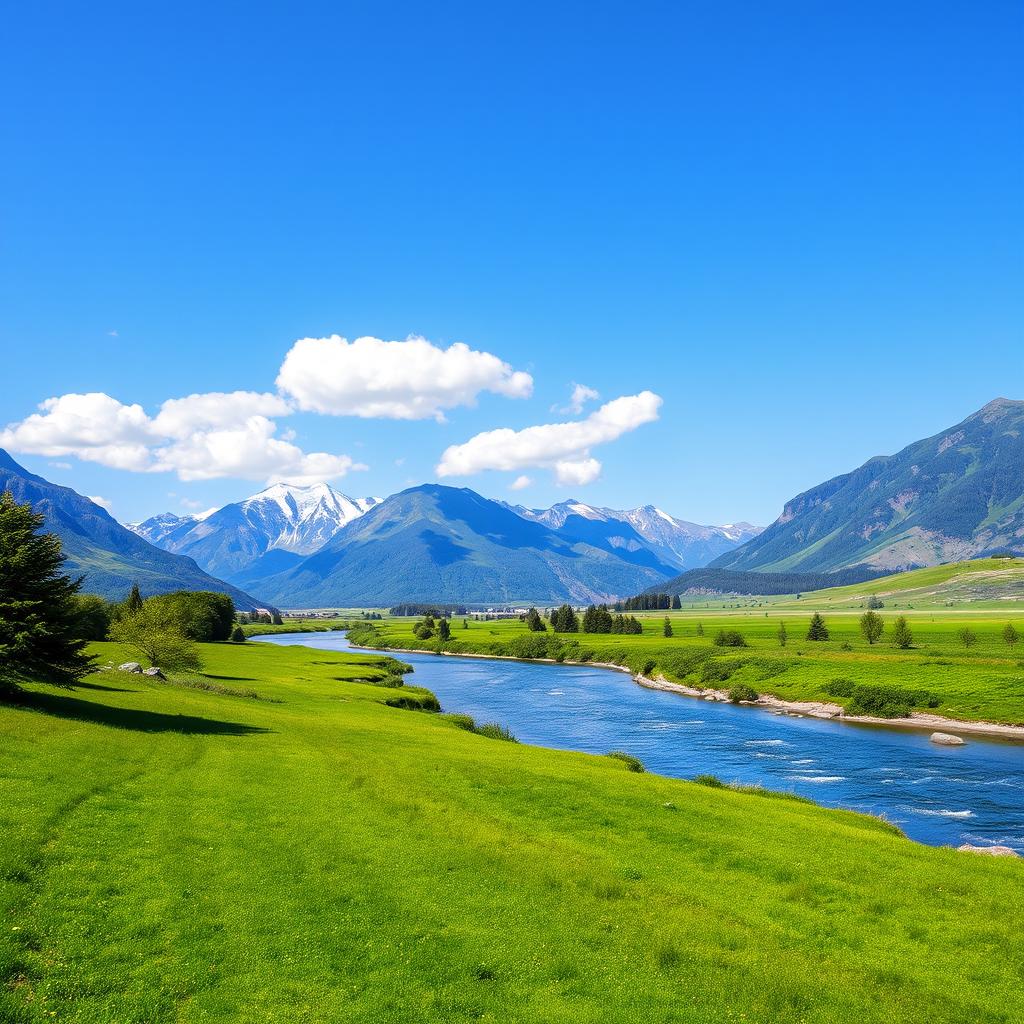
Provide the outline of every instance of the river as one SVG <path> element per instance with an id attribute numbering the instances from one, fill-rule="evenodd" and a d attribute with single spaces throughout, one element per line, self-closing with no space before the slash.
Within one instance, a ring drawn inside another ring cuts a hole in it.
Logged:
<path id="1" fill-rule="evenodd" d="M 1003 844 L 1024 854 L 1024 745 L 967 736 L 966 746 L 945 747 L 932 744 L 924 732 L 844 724 L 691 698 L 638 686 L 628 674 L 603 668 L 396 652 L 396 656 L 415 666 L 411 681 L 435 692 L 445 711 L 468 713 L 480 723 L 494 721 L 509 727 L 518 739 L 529 744 L 601 754 L 620 749 L 639 757 L 650 772 L 685 779 L 707 772 L 722 779 L 800 793 L 821 804 L 882 815 L 915 840 L 932 845 Z M 342 632 L 265 635 L 259 641 L 337 651 L 356 650 Z"/>

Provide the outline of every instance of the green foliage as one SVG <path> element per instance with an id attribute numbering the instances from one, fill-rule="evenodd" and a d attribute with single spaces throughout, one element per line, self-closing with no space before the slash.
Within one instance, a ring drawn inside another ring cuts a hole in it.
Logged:
<path id="1" fill-rule="evenodd" d="M 246 635 L 240 624 L 237 624 L 234 628 L 231 634 L 230 641 L 236 643 L 242 643 L 246 642 Z"/>
<path id="2" fill-rule="evenodd" d="M 977 643 L 977 635 L 974 630 L 969 627 L 964 627 L 959 630 L 957 635 L 960 642 L 965 648 L 969 648 L 973 646 Z"/>
<path id="3" fill-rule="evenodd" d="M 579 632 L 579 621 L 571 605 L 564 604 L 552 612 L 550 621 L 552 631 L 559 633 L 575 633 Z"/>
<path id="4" fill-rule="evenodd" d="M 853 715 L 865 715 L 881 717 L 908 717 L 914 708 L 935 708 L 941 704 L 941 700 L 935 695 L 925 690 L 909 690 L 889 685 L 856 685 L 846 706 L 846 712 Z"/>
<path id="5" fill-rule="evenodd" d="M 404 689 L 401 695 L 387 698 L 384 702 L 388 707 L 435 713 L 441 710 L 440 702 L 434 694 L 425 689 Z"/>
<path id="6" fill-rule="evenodd" d="M 1003 641 L 1008 645 L 1012 647 L 1018 643 L 1020 638 L 1019 633 L 1012 623 L 1007 623 L 1002 632 Z"/>
<path id="7" fill-rule="evenodd" d="M 830 636 L 830 632 L 826 625 L 825 621 L 819 612 L 815 612 L 811 618 L 807 634 L 807 640 L 817 642 L 821 642 L 829 640 Z"/>
<path id="8" fill-rule="evenodd" d="M 704 662 L 701 667 L 700 680 L 702 684 L 720 683 L 728 681 L 732 675 L 746 664 L 745 660 L 737 659 L 715 659 Z"/>
<path id="9" fill-rule="evenodd" d="M 432 638 L 434 634 L 434 619 L 429 616 L 415 625 L 412 631 L 414 636 L 421 640 L 427 640 Z"/>
<path id="10" fill-rule="evenodd" d="M 642 761 L 638 758 L 626 752 L 616 750 L 608 753 L 607 757 L 622 761 L 626 766 L 629 771 L 637 773 L 645 773 L 645 767 Z"/>
<path id="11" fill-rule="evenodd" d="M 696 627 L 695 632 L 698 637 L 703 637 L 705 634 L 704 628 L 701 622 L 698 621 Z"/>
<path id="12" fill-rule="evenodd" d="M 517 743 L 518 741 L 511 731 L 498 723 L 485 723 L 477 727 L 475 731 L 477 734 L 488 738 Z"/>
<path id="13" fill-rule="evenodd" d="M 546 632 L 547 628 L 543 620 L 538 611 L 535 607 L 531 607 L 527 612 L 525 621 L 528 629 L 533 632 Z"/>
<path id="14" fill-rule="evenodd" d="M 175 623 L 178 630 L 186 637 L 196 642 L 215 642 L 229 640 L 236 624 L 234 604 L 231 598 L 225 594 L 208 591 L 178 591 L 148 598 L 144 604 L 154 609 L 162 617 Z M 134 614 L 128 609 L 128 616 Z M 268 615 L 266 623 L 271 624 Z"/>
<path id="15" fill-rule="evenodd" d="M 451 639 L 451 632 L 449 623 L 446 618 L 442 618 L 438 624 L 437 634 L 439 640 L 443 642 Z"/>
<path id="16" fill-rule="evenodd" d="M 670 617 L 666 616 L 663 621 L 662 633 L 664 637 L 669 638 L 673 637 L 673 629 Z"/>
<path id="17" fill-rule="evenodd" d="M 73 611 L 75 621 L 74 634 L 77 638 L 88 641 L 101 641 L 106 640 L 115 609 L 115 605 L 99 596 L 91 594 L 77 594 L 72 597 Z"/>
<path id="18" fill-rule="evenodd" d="M 138 583 L 134 582 L 128 596 L 123 604 L 123 610 L 124 614 L 131 615 L 137 614 L 142 609 L 143 601 Z"/>
<path id="19" fill-rule="evenodd" d="M 786 626 L 784 622 L 780 622 L 776 634 L 777 642 L 780 647 L 785 648 L 788 640 L 788 635 Z"/>
<path id="20" fill-rule="evenodd" d="M 892 642 L 897 648 L 905 650 L 913 646 L 913 636 L 912 631 L 905 616 L 899 616 L 895 621 L 892 632 Z"/>
<path id="21" fill-rule="evenodd" d="M 725 788 L 725 783 L 716 776 L 712 774 L 700 774 L 693 779 L 694 783 L 708 788 L 719 789 Z"/>
<path id="22" fill-rule="evenodd" d="M 874 610 L 868 610 L 859 618 L 859 627 L 862 634 L 871 646 L 881 638 L 884 628 L 884 624 L 882 618 Z"/>
<path id="23" fill-rule="evenodd" d="M 835 678 L 826 683 L 823 688 L 824 692 L 829 696 L 837 698 L 846 698 L 851 697 L 857 685 L 852 680 L 845 678 Z"/>
<path id="24" fill-rule="evenodd" d="M 742 634 L 735 630 L 720 629 L 713 641 L 714 645 L 720 647 L 747 647 L 748 643 Z"/>
<path id="25" fill-rule="evenodd" d="M 137 613 L 124 615 L 110 626 L 110 638 L 131 648 L 152 665 L 168 671 L 201 671 L 202 661 L 197 643 L 183 631 L 178 607 L 149 598 Z"/>
<path id="26" fill-rule="evenodd" d="M 760 696 L 756 690 L 746 684 L 734 684 L 729 691 L 729 698 L 731 702 L 736 703 L 745 701 L 750 702 L 756 701 Z"/>
<path id="27" fill-rule="evenodd" d="M 884 608 L 884 603 L 877 594 L 870 594 L 867 600 L 866 605 L 869 610 L 879 610 Z"/>
<path id="28" fill-rule="evenodd" d="M 53 534 L 38 532 L 45 522 L 42 514 L 33 512 L 29 504 L 18 504 L 9 491 L 0 495 L 0 697 L 13 695 L 23 682 L 34 680 L 64 687 L 74 686 L 92 667 L 92 659 L 84 652 L 85 642 L 82 636 L 81 604 L 76 600 L 82 580 L 73 580 L 61 571 L 64 563 L 60 540 Z"/>

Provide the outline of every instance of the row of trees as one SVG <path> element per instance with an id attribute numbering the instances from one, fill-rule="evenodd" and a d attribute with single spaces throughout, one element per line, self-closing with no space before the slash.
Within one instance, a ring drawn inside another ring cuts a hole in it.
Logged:
<path id="1" fill-rule="evenodd" d="M 613 607 L 617 611 L 679 610 L 681 606 L 679 594 L 662 594 L 641 594 L 616 603 Z"/>

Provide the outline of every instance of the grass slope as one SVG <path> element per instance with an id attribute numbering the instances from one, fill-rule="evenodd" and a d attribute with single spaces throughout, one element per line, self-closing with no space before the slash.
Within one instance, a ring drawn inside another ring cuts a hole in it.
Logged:
<path id="1" fill-rule="evenodd" d="M 24 707 L 0 707 L 0 976 L 0 1020 L 15 1022 L 364 1022 L 511 1021 L 1011 1022 L 1018 1012 L 1023 948 L 1022 865 L 914 845 L 874 818 L 629 772 L 618 760 L 506 744 L 462 731 L 444 718 L 383 706 L 391 691 L 353 680 L 385 674 L 372 660 L 291 647 L 217 645 L 203 648 L 211 685 L 254 689 L 263 699 L 251 699 L 109 673 L 72 695 L 35 694 Z M 99 653 L 117 662 L 124 652 L 98 644 Z"/>

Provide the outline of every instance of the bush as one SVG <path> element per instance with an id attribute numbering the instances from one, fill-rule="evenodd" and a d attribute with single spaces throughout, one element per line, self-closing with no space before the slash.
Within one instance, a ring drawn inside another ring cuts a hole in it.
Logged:
<path id="1" fill-rule="evenodd" d="M 723 647 L 747 647 L 748 645 L 742 634 L 735 630 L 730 630 L 720 629 L 713 642 L 716 646 Z"/>
<path id="2" fill-rule="evenodd" d="M 476 725 L 473 717 L 467 714 L 448 714 L 443 717 L 457 728 L 471 732 L 476 732 Z"/>
<path id="3" fill-rule="evenodd" d="M 852 680 L 844 678 L 835 678 L 824 685 L 823 690 L 829 696 L 839 698 L 846 698 L 851 697 L 857 685 Z"/>
<path id="4" fill-rule="evenodd" d="M 242 643 L 246 642 L 246 635 L 240 624 L 236 624 L 231 634 L 230 639 L 232 643 Z"/>
<path id="5" fill-rule="evenodd" d="M 694 783 L 705 787 L 718 789 L 725 788 L 725 784 L 716 776 L 712 774 L 700 774 L 693 779 Z"/>
<path id="6" fill-rule="evenodd" d="M 97 595 L 87 594 L 76 594 L 71 597 L 72 604 L 71 613 L 73 621 L 73 634 L 77 639 L 91 641 L 106 641 L 115 606 Z"/>
<path id="7" fill-rule="evenodd" d="M 877 595 L 873 594 L 868 597 L 866 604 L 867 608 L 871 610 L 879 610 L 884 608 L 884 603 Z"/>
<path id="8" fill-rule="evenodd" d="M 729 689 L 729 698 L 731 702 L 736 703 L 743 701 L 752 702 L 757 700 L 760 696 L 756 690 L 746 684 L 736 684 Z"/>
<path id="9" fill-rule="evenodd" d="M 856 685 L 846 707 L 847 714 L 870 715 L 880 717 L 908 717 L 913 709 L 917 707 L 935 708 L 941 704 L 942 699 L 926 690 L 907 690 L 897 687 L 885 685 Z"/>
<path id="10" fill-rule="evenodd" d="M 718 683 L 728 681 L 734 673 L 746 663 L 736 659 L 707 660 L 701 667 L 700 678 L 701 683 Z"/>
<path id="11" fill-rule="evenodd" d="M 400 696 L 393 697 L 386 700 L 385 704 L 390 707 L 421 711 L 434 712 L 440 712 L 440 704 L 436 696 L 428 691 L 415 692 L 407 691 Z"/>
<path id="12" fill-rule="evenodd" d="M 143 604 L 158 610 L 159 615 L 165 620 L 175 624 L 179 632 L 189 639 L 198 642 L 228 641 L 236 624 L 234 606 L 230 597 L 221 593 L 206 591 L 178 591 L 148 598 Z"/>
<path id="13" fill-rule="evenodd" d="M 476 734 L 489 738 L 516 743 L 519 742 L 509 729 L 497 723 L 486 723 L 476 728 Z"/>
<path id="14" fill-rule="evenodd" d="M 1012 647 L 1018 643 L 1020 638 L 1018 631 L 1011 623 L 1007 623 L 1002 633 L 1002 637 L 1005 643 Z"/>
<path id="15" fill-rule="evenodd" d="M 629 771 L 637 773 L 641 773 L 645 772 L 645 767 L 640 759 L 623 751 L 610 751 L 607 756 L 611 758 L 619 760 L 625 763 Z"/>

